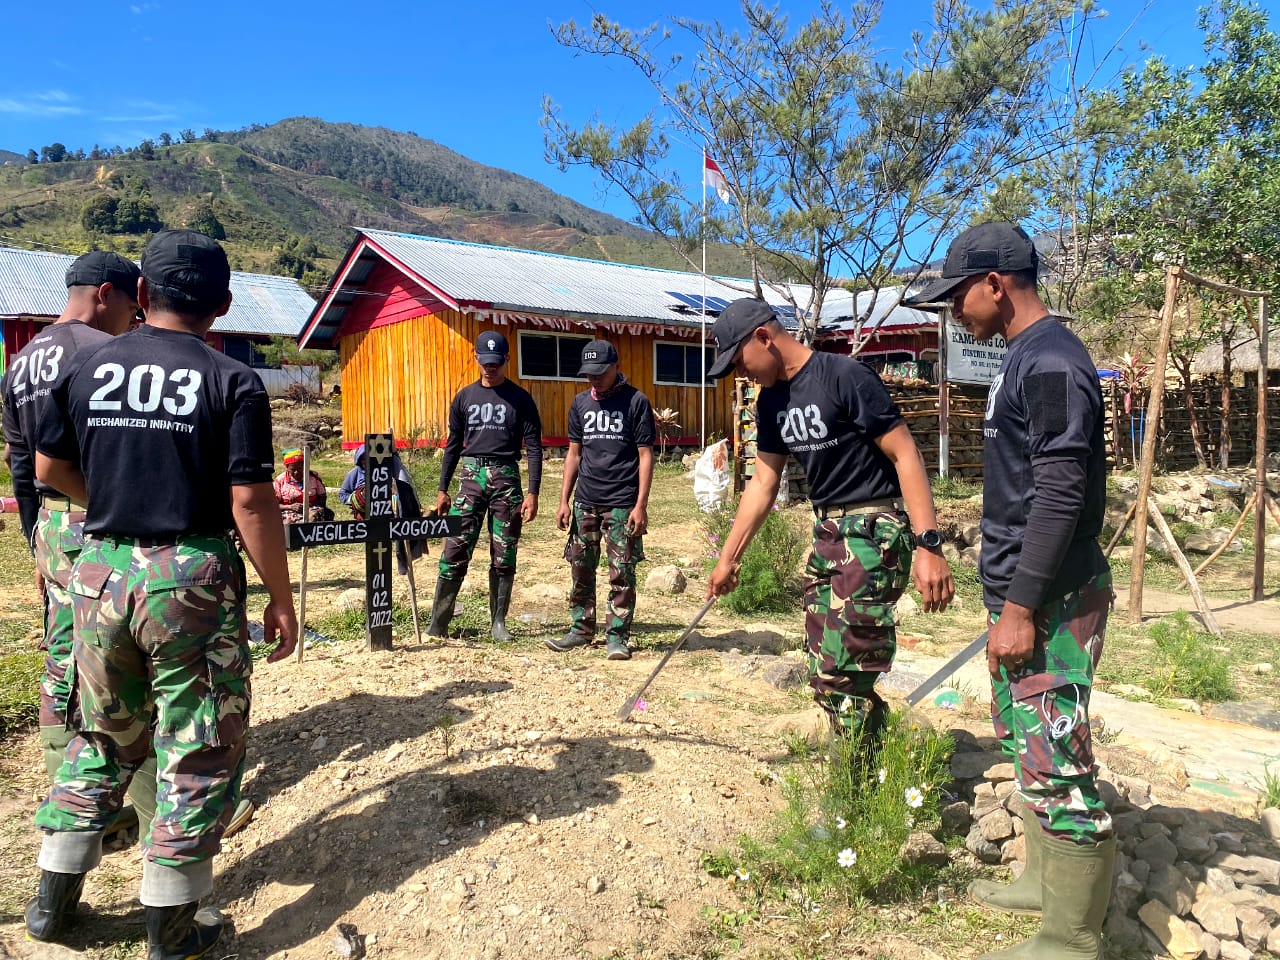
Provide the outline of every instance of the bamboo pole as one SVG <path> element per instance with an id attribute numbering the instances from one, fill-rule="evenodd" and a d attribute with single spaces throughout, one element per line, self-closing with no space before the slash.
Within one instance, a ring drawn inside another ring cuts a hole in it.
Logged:
<path id="1" fill-rule="evenodd" d="M 1125 532 L 1136 511 L 1137 501 L 1135 500 L 1129 507 L 1122 521 L 1105 550 L 1104 555 L 1109 558 Z"/>
<path id="2" fill-rule="evenodd" d="M 1245 504 L 1237 521 L 1222 544 L 1193 571 L 1197 577 L 1224 553 L 1242 527 L 1249 514 L 1250 510 L 1256 505 L 1256 494 L 1252 494 Z"/>
<path id="3" fill-rule="evenodd" d="M 1217 637 L 1222 637 L 1221 630 L 1211 610 L 1187 559 L 1176 542 L 1168 525 L 1153 500 L 1149 505 L 1148 518 L 1159 534 L 1166 541 L 1171 554 L 1189 586 L 1190 591 L 1206 628 Z M 1131 598 L 1133 588 L 1131 583 Z"/>
<path id="4" fill-rule="evenodd" d="M 1255 499 L 1257 503 L 1254 530 L 1254 560 L 1252 597 L 1255 601 L 1263 599 L 1265 570 L 1265 505 L 1267 497 L 1266 479 L 1267 475 L 1266 461 L 1268 427 L 1266 417 L 1268 368 L 1268 298 L 1264 296 L 1260 299 L 1258 315 L 1258 343 L 1259 357 L 1257 395 L 1257 412 L 1255 450 Z"/>
<path id="5" fill-rule="evenodd" d="M 1145 559 L 1149 501 L 1155 462 L 1157 438 L 1162 407 L 1173 317 L 1181 272 L 1181 267 L 1174 265 L 1166 271 L 1165 296 L 1161 316 L 1161 325 L 1153 367 L 1153 380 L 1147 410 L 1139 474 L 1139 486 L 1136 500 L 1135 531 L 1129 592 L 1129 619 L 1131 623 L 1140 623 L 1142 618 L 1142 600 L 1145 572 Z"/>
<path id="6" fill-rule="evenodd" d="M 1227 294 L 1247 298 L 1265 298 L 1270 295 L 1269 291 L 1253 290 L 1239 287 L 1195 274 L 1185 269 L 1185 267 L 1176 266 L 1171 269 L 1178 271 L 1183 280 Z"/>
<path id="7" fill-rule="evenodd" d="M 296 652 L 298 662 L 302 662 L 304 658 L 305 641 L 306 585 L 308 557 L 308 547 L 303 546 L 301 554 L 298 632 Z M 308 522 L 310 518 L 309 508 L 310 504 L 309 488 L 310 470 L 309 446 L 304 443 L 303 448 L 303 503 L 302 522 Z"/>

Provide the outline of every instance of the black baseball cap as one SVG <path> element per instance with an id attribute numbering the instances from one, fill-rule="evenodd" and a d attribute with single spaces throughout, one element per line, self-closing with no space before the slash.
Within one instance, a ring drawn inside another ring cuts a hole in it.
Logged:
<path id="1" fill-rule="evenodd" d="M 509 345 L 504 335 L 496 331 L 491 331 L 480 334 L 475 343 L 475 352 L 478 363 L 483 364 L 500 364 L 507 361 L 509 354 Z"/>
<path id="2" fill-rule="evenodd" d="M 712 334 L 716 341 L 717 351 L 715 358 L 706 374 L 712 379 L 720 379 L 733 369 L 735 355 L 742 342 L 762 325 L 777 318 L 774 309 L 765 301 L 755 298 L 742 298 L 732 302 L 720 314 L 713 325 Z"/>
<path id="3" fill-rule="evenodd" d="M 176 301 L 204 303 L 224 298 L 228 292 L 231 271 L 225 251 L 216 241 L 198 232 L 187 230 L 164 230 L 155 235 L 144 250 L 141 271 L 149 286 Z"/>
<path id="4" fill-rule="evenodd" d="M 592 340 L 585 345 L 582 352 L 582 360 L 578 376 L 596 375 L 603 374 L 610 365 L 618 362 L 618 355 L 613 345 L 607 341 L 601 340 Z"/>
<path id="5" fill-rule="evenodd" d="M 972 227 L 961 234 L 950 244 L 944 263 L 941 278 L 932 282 L 920 292 L 904 300 L 903 304 L 909 306 L 946 301 L 963 281 L 972 276 L 992 272 L 1005 274 L 1038 269 L 1038 256 L 1032 240 L 1020 226 L 1007 222 L 991 222 Z"/>
<path id="6" fill-rule="evenodd" d="M 94 250 L 78 257 L 66 271 L 66 286 L 98 286 L 109 281 L 115 289 L 125 292 L 136 301 L 138 281 L 140 274 L 138 266 L 132 261 L 114 252 Z"/>

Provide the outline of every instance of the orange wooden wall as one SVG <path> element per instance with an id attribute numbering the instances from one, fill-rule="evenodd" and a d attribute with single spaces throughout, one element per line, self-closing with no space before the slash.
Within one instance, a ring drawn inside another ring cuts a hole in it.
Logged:
<path id="1" fill-rule="evenodd" d="M 484 329 L 498 329 L 507 337 L 512 352 L 507 375 L 531 393 L 541 414 L 544 437 L 563 440 L 567 432 L 567 414 L 574 395 L 586 388 L 585 381 L 519 380 L 518 328 L 478 322 L 472 315 L 444 309 L 439 312 L 343 336 L 340 341 L 344 440 L 357 443 L 367 433 L 391 430 L 400 441 L 442 440 L 447 431 L 448 407 L 455 393 L 480 375 L 474 357 L 474 341 Z M 617 347 L 622 371 L 631 383 L 647 395 L 656 410 L 668 407 L 678 410 L 680 426 L 675 435 L 697 441 L 699 434 L 700 391 L 695 387 L 654 386 L 654 339 L 693 343 L 684 338 L 599 332 L 577 327 L 565 333 L 602 336 Z M 732 378 L 726 378 L 707 391 L 707 438 L 730 436 L 732 413 Z M 539 328 L 524 328 L 536 333 L 558 332 Z"/>

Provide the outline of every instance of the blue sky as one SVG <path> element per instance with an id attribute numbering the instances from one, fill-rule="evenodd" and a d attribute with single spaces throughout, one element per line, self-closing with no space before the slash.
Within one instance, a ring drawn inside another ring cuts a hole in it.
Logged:
<path id="1" fill-rule="evenodd" d="M 288 3 L 236 0 L 207 4 L 178 0 L 72 0 L 62 3 L 9 4 L 5 16 L 9 37 L 0 89 L 0 148 L 23 152 L 58 140 L 71 148 L 133 144 L 164 131 L 228 129 L 300 115 L 413 131 L 483 163 L 524 174 L 590 206 L 630 219 L 625 198 L 604 195 L 589 170 L 561 173 L 542 159 L 541 99 L 549 93 L 575 124 L 597 115 L 606 122 L 631 123 L 654 103 L 650 89 L 623 65 L 574 55 L 554 42 L 549 25 L 571 18 L 585 22 L 596 8 L 630 26 L 642 26 L 673 12 L 737 22 L 737 2 L 702 0 L 683 9 L 668 0 L 597 1 L 594 6 L 582 0 L 443 2 Z M 1101 70 L 1106 77 L 1156 51 L 1176 65 L 1203 61 L 1192 0 L 1099 0 L 1109 14 L 1088 57 L 1097 59 L 1124 33 L 1121 50 Z M 929 0 L 889 0 L 877 37 L 888 58 L 928 21 Z M 688 146 L 689 180 L 698 181 L 699 145 Z M 810 4 L 785 4 L 795 21 L 808 17 Z M 1280 0 L 1262 0 L 1275 25 Z"/>

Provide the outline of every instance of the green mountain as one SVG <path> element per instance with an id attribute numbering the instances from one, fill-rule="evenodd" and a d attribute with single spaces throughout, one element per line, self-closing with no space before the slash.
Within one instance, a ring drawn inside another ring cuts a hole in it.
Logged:
<path id="1" fill-rule="evenodd" d="M 7 165 L 11 164 L 16 165 L 26 164 L 28 162 L 25 154 L 20 154 L 12 151 L 0 149 L 0 165 Z"/>
<path id="2" fill-rule="evenodd" d="M 198 138 L 186 130 L 183 142 L 146 142 L 126 151 L 72 151 L 62 161 L 27 164 L 25 154 L 1 153 L 0 183 L 0 242 L 76 251 L 99 247 L 137 256 L 153 229 L 189 226 L 224 241 L 235 269 L 295 275 L 311 288 L 322 285 L 353 238 L 353 227 L 362 226 L 654 266 L 688 269 L 666 242 L 631 224 L 575 202 L 530 179 L 477 163 L 416 134 L 301 117 L 235 131 L 208 131 Z M 744 276 L 748 267 L 733 247 L 709 251 L 709 271 Z"/>

